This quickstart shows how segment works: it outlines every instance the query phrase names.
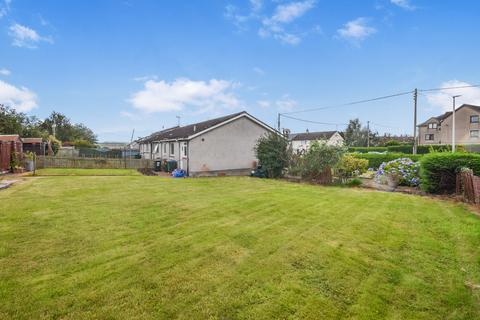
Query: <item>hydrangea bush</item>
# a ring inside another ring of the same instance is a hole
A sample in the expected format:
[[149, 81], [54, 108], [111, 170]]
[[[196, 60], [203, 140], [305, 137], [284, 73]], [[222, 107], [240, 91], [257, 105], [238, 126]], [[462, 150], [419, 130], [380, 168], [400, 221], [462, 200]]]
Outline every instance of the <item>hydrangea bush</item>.
[[389, 177], [397, 180], [400, 185], [413, 186], [418, 186], [420, 181], [419, 176], [419, 163], [415, 162], [408, 158], [400, 158], [391, 161], [382, 163], [378, 169], [376, 176], [376, 180], [379, 182], [384, 182], [388, 176]]

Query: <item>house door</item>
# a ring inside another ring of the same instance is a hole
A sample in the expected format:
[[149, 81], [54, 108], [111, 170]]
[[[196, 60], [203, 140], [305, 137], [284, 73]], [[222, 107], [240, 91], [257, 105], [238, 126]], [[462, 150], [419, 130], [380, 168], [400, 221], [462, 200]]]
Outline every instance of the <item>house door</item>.
[[188, 152], [187, 142], [182, 142], [180, 146], [181, 155], [180, 158], [180, 169], [185, 170], [187, 170]]

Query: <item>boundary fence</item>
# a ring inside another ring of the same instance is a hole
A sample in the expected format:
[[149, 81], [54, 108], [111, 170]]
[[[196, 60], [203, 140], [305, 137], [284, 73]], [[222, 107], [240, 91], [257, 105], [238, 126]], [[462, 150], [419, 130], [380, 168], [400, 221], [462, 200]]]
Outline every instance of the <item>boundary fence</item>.
[[480, 204], [480, 177], [474, 175], [470, 172], [462, 172], [457, 174], [456, 181], [456, 194], [462, 194], [465, 200], [465, 201], [476, 204]]
[[153, 168], [154, 161], [147, 159], [135, 159], [125, 158], [121, 159], [109, 158], [95, 158], [73, 157], [38, 156], [37, 157], [36, 162], [37, 168], [62, 168], [107, 169], [149, 169]]

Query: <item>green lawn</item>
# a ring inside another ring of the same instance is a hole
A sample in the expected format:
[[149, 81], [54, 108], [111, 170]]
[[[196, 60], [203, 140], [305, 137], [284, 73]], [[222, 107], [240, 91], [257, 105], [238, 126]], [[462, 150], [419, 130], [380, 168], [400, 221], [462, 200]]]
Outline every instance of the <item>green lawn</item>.
[[133, 169], [81, 169], [59, 168], [46, 168], [44, 169], [39, 169], [36, 171], [36, 175], [41, 176], [136, 176], [141, 175], [137, 170]]
[[408, 195], [332, 187], [328, 188], [252, 178], [165, 179], [142, 176], [118, 177], [65, 177], [31, 178], [0, 193], [0, 319], [37, 319], [41, 318], [80, 319], [358, 319], [480, 319], [480, 289], [471, 289], [465, 283], [480, 284], [480, 219], [461, 205]]

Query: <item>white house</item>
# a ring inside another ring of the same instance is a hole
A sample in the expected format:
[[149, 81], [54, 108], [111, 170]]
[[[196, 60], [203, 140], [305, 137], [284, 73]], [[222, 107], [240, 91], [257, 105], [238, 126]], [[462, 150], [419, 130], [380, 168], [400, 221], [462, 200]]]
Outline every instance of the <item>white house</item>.
[[248, 174], [257, 162], [255, 155], [254, 148], [258, 139], [266, 134], [277, 131], [244, 111], [238, 113], [185, 126], [179, 126], [156, 132], [145, 138], [139, 140], [140, 152], [142, 158], [158, 160], [174, 160], [178, 162], [178, 167], [186, 171], [189, 176], [216, 175], [243, 175]]
[[308, 150], [311, 144], [315, 141], [329, 145], [335, 145], [339, 146], [343, 145], [345, 141], [341, 133], [336, 131], [312, 132], [308, 132], [302, 133], [298, 133], [290, 134], [289, 138], [291, 145], [293, 151], [299, 153], [303, 153]]

